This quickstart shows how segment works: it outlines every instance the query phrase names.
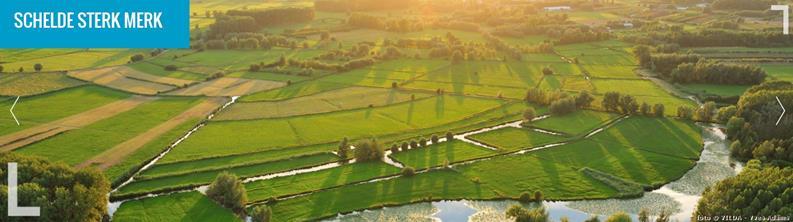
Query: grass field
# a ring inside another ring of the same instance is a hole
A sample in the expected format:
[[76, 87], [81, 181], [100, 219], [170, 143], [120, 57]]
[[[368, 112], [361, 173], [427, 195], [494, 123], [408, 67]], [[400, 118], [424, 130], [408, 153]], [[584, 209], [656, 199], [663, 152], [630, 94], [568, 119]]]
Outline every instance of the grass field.
[[629, 146], [644, 150], [690, 159], [697, 159], [702, 148], [701, 129], [692, 123], [659, 118], [631, 117], [618, 123], [613, 127], [592, 137], [592, 139], [605, 142], [617, 142]]
[[174, 71], [167, 71], [164, 67], [153, 63], [147, 62], [138, 62], [127, 65], [131, 68], [137, 71], [153, 75], [181, 79], [198, 81], [206, 79], [209, 75], [204, 74], [200, 73], [190, 72], [180, 70]]
[[739, 96], [743, 94], [751, 86], [747, 85], [726, 85], [704, 84], [688, 84], [679, 86], [683, 89], [682, 90], [692, 94], [705, 95], [712, 95], [729, 97], [732, 96]]
[[198, 118], [188, 120], [152, 141], [148, 142], [134, 153], [126, 158], [121, 162], [112, 166], [104, 171], [105, 174], [111, 182], [120, 179], [124, 174], [138, 166], [142, 163], [157, 155], [172, 143], [181, 137], [188, 131], [202, 120]]
[[13, 96], [26, 96], [35, 95], [57, 90], [83, 85], [85, 82], [70, 78], [66, 74], [60, 73], [36, 73], [32, 74], [0, 74], [0, 95]]
[[554, 116], [531, 123], [531, 126], [564, 133], [571, 135], [576, 135], [585, 134], [611, 119], [616, 118], [617, 115], [609, 113], [590, 111], [583, 110], [585, 111], [579, 111], [563, 116]]
[[[83, 86], [46, 94], [21, 98], [15, 108], [15, 112], [20, 121], [19, 127], [10, 115], [0, 115], [0, 135], [4, 135], [49, 122], [86, 111], [114, 101], [127, 98], [129, 95], [118, 91], [96, 86]], [[0, 102], [0, 108], [7, 111], [14, 102], [11, 99]], [[55, 110], [51, 107], [59, 107]]]
[[535, 147], [563, 141], [568, 139], [564, 137], [551, 135], [534, 131], [530, 129], [522, 128], [509, 127], [471, 136], [470, 139], [494, 146], [504, 151], [513, 151]]
[[339, 167], [303, 174], [253, 182], [245, 184], [248, 195], [250, 201], [263, 201], [273, 197], [278, 197], [340, 186], [364, 181], [380, 177], [397, 174], [401, 171], [397, 168], [380, 162], [364, 162], [360, 163], [348, 164]]
[[218, 115], [214, 120], [239, 120], [269, 118], [285, 117], [323, 113], [352, 109], [365, 108], [370, 106], [379, 107], [410, 101], [412, 99], [422, 99], [431, 96], [430, 94], [418, 93], [412, 93], [403, 91], [387, 89], [362, 87], [350, 87], [302, 97], [276, 102], [243, 102], [235, 104]]
[[[12, 53], [9, 57], [22, 57], [12, 62], [4, 63], [3, 66], [7, 70], [12, 70], [16, 71], [21, 68], [28, 72], [33, 72], [35, 64], [43, 64], [43, 71], [59, 71], [101, 67], [120, 65], [126, 64], [132, 55], [139, 54], [147, 54], [148, 51], [136, 49], [110, 49], [70, 50], [66, 51], [62, 50], [57, 50], [54, 52], [41, 52], [51, 49], [42, 49], [38, 50], [23, 50]], [[23, 54], [33, 53], [33, 55], [25, 55]]]
[[776, 79], [789, 81], [793, 81], [793, 65], [785, 64], [763, 64], [759, 66], [764, 69], [770, 77]]
[[172, 95], [187, 96], [240, 96], [282, 87], [287, 85], [285, 83], [276, 81], [245, 79], [229, 77], [224, 77], [204, 82], [170, 92], [168, 94]]
[[138, 200], [134, 200], [123, 203], [113, 216], [113, 221], [130, 222], [159, 221], [203, 221], [207, 222], [216, 221], [242, 221], [232, 211], [221, 206], [205, 196], [197, 192], [188, 192]]
[[[197, 104], [202, 100], [194, 98], [163, 98], [145, 103], [131, 110], [79, 129], [71, 130], [48, 139], [17, 150], [20, 153], [42, 156], [52, 161], [62, 161], [71, 165], [80, 163], [96, 155], [149, 129]], [[69, 152], [60, 152], [67, 148]]]
[[608, 80], [600, 79], [596, 79], [592, 81], [598, 93], [604, 94], [608, 92], [619, 92], [622, 94], [626, 94], [634, 96], [645, 96], [666, 97], [670, 97], [669, 93], [668, 93], [649, 80], [624, 80], [606, 79]]
[[503, 101], [452, 96], [442, 96], [389, 106], [316, 115], [285, 118], [242, 121], [230, 121], [212, 122], [183, 143], [180, 148], [175, 150], [169, 155], [177, 159], [186, 158], [193, 153], [202, 153], [209, 156], [267, 150], [273, 148], [316, 144], [338, 141], [345, 137], [352, 139], [357, 139], [365, 137], [401, 133], [409, 133], [415, 130], [437, 126], [463, 120], [477, 114], [503, 105]]
[[397, 152], [390, 156], [405, 165], [418, 169], [422, 169], [450, 164], [467, 160], [484, 157], [496, 154], [496, 152], [481, 147], [457, 140], [444, 142], [410, 150]]
[[137, 193], [144, 193], [167, 189], [167, 188], [182, 187], [209, 184], [222, 172], [229, 172], [241, 177], [250, 177], [286, 171], [294, 169], [313, 166], [338, 161], [337, 156], [330, 154], [319, 154], [308, 156], [281, 160], [258, 164], [253, 164], [225, 169], [211, 169], [203, 171], [168, 172], [168, 174], [156, 175], [141, 175], [139, 179], [129, 185], [125, 186], [113, 195], [121, 195]]

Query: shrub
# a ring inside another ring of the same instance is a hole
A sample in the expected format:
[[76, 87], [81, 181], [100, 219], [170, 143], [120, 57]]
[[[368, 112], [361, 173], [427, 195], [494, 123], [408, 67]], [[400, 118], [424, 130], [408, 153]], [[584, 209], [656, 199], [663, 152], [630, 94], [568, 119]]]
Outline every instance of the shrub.
[[395, 144], [393, 144], [390, 149], [391, 152], [394, 153], [395, 153], [399, 151], [399, 147]]
[[401, 170], [401, 173], [403, 176], [410, 177], [414, 175], [415, 175], [415, 169], [411, 167], [406, 167]]
[[664, 115], [665, 110], [665, 106], [664, 105], [659, 103], [660, 104], [655, 104], [652, 109], [653, 114], [657, 117], [663, 117]]
[[131, 62], [138, 62], [143, 60], [144, 59], [144, 55], [140, 54], [136, 54], [130, 57], [130, 59]]
[[632, 222], [632, 220], [628, 215], [623, 212], [620, 212], [613, 214], [607, 218], [606, 222]]
[[410, 148], [414, 149], [418, 147], [418, 142], [414, 140], [413, 139], [410, 143]]
[[519, 197], [519, 201], [520, 201], [524, 203], [528, 203], [532, 201], [532, 195], [528, 192], [522, 192]]
[[518, 205], [513, 205], [506, 211], [506, 215], [511, 218], [514, 218], [514, 221], [519, 222], [548, 222], [548, 214], [543, 206], [529, 210], [526, 209]]
[[543, 195], [541, 191], [535, 191], [534, 194], [534, 200], [540, 202], [543, 200]]
[[432, 135], [431, 138], [432, 144], [437, 144], [439, 141], [439, 137], [436, 135]]
[[340, 143], [337, 149], [337, 155], [342, 159], [348, 159], [349, 157], [349, 152], [350, 148], [348, 143], [348, 139], [345, 137]]
[[409, 149], [409, 144], [407, 142], [403, 142], [401, 145], [401, 149], [404, 151]]
[[427, 145], [427, 140], [425, 138], [421, 138], [419, 141], [419, 145], [422, 147], [426, 147]]
[[241, 213], [247, 203], [247, 194], [244, 186], [237, 176], [225, 171], [218, 175], [206, 191], [206, 195], [220, 204], [225, 207], [233, 210]]
[[178, 69], [179, 68], [175, 65], [171, 65], [173, 64], [169, 65], [168, 65], [164, 67], [164, 70], [169, 71], [177, 71]]
[[522, 115], [525, 122], [529, 122], [533, 120], [536, 116], [536, 112], [534, 108], [530, 107], [529, 107], [525, 109]]
[[272, 212], [269, 206], [263, 205], [262, 206], [258, 206], [254, 207], [250, 215], [251, 219], [252, 222], [267, 222], [271, 221]]
[[34, 69], [36, 72], [40, 72], [43, 68], [43, 65], [39, 63], [35, 63], [37, 64], [34, 64]]
[[449, 142], [453, 140], [454, 138], [453, 139], [453, 134], [450, 132], [446, 132], [446, 135], [445, 135], [447, 142]]

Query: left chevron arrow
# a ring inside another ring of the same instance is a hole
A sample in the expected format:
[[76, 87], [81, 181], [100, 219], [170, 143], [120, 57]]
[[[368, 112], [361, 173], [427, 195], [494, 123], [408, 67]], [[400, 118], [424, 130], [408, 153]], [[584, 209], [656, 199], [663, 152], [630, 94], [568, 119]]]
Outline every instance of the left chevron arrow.
[[10, 112], [15, 121], [17, 125], [21, 125], [20, 124], [18, 120], [13, 111], [20, 97], [18, 96], [13, 104], [10, 109]]

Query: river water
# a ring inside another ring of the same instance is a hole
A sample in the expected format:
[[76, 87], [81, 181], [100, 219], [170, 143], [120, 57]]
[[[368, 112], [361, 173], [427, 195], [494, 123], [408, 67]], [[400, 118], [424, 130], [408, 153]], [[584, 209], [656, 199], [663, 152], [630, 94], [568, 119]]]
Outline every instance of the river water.
[[[572, 221], [582, 221], [593, 215], [598, 215], [603, 220], [608, 215], [619, 212], [625, 212], [636, 218], [639, 211], [646, 207], [654, 216], [662, 209], [673, 212], [671, 219], [681, 221], [689, 221], [697, 202], [705, 188], [725, 178], [736, 175], [742, 168], [739, 162], [731, 160], [729, 156], [728, 142], [725, 135], [719, 130], [717, 125], [703, 127], [703, 133], [704, 149], [696, 165], [679, 179], [652, 191], [646, 192], [641, 198], [627, 199], [614, 199], [571, 201], [548, 201], [541, 203], [547, 209], [551, 221], [558, 221], [562, 217], [567, 217]], [[510, 221], [503, 213], [511, 206], [518, 204], [528, 208], [537, 207], [541, 204], [522, 204], [516, 201], [508, 200], [491, 201], [457, 200], [419, 203], [373, 210], [368, 210], [342, 215], [326, 221], [462, 221]]]

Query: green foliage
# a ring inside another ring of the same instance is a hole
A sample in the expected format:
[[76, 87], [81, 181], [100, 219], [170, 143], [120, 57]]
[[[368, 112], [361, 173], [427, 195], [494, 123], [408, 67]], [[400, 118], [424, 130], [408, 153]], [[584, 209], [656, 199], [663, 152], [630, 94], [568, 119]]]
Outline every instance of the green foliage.
[[244, 186], [237, 176], [226, 172], [224, 172], [219, 174], [206, 191], [206, 195], [220, 204], [237, 212], [242, 212], [248, 200], [247, 194]]
[[[107, 211], [107, 194], [110, 190], [110, 185], [103, 174], [93, 169], [76, 170], [62, 163], [52, 163], [40, 158], [2, 152], [0, 156], [0, 177], [6, 178], [8, 171], [6, 162], [17, 162], [19, 206], [40, 206], [41, 216], [36, 221], [88, 221], [99, 222]], [[0, 215], [7, 215], [7, 201], [8, 197], [6, 180], [2, 180], [0, 184], [0, 206]], [[28, 221], [29, 218], [10, 218], [10, 221]]]
[[528, 210], [518, 205], [513, 205], [506, 211], [506, 215], [511, 218], [514, 218], [514, 222], [545, 222], [549, 221], [548, 214], [544, 207], [540, 207]]
[[606, 221], [607, 222], [632, 222], [632, 220], [630, 217], [630, 216], [623, 212], [619, 212], [609, 216]]
[[270, 207], [266, 205], [261, 205], [253, 208], [250, 214], [250, 215], [252, 222], [270, 222], [271, 220], [272, 215], [272, 211]]
[[348, 139], [345, 137], [340, 143], [337, 150], [337, 155], [341, 158], [339, 159], [345, 160], [349, 158], [350, 145], [348, 143]]
[[550, 104], [549, 109], [550, 113], [554, 115], [563, 116], [574, 112], [577, 111], [576, 100], [573, 98], [565, 98], [558, 100], [554, 101]]
[[[759, 169], [754, 167], [750, 168], [747, 167], [737, 176], [723, 180], [712, 186], [705, 191], [698, 203], [694, 215], [705, 216], [709, 216], [730, 215], [747, 217], [756, 216], [770, 216], [793, 215], [793, 187], [789, 181], [793, 181], [793, 168], [764, 167]], [[691, 217], [696, 221], [697, 217]]]
[[382, 145], [377, 140], [373, 139], [370, 139], [359, 142], [355, 145], [354, 154], [356, 161], [364, 162], [369, 161], [379, 161], [383, 159], [384, 155], [384, 149]]
[[532, 107], [528, 107], [522, 114], [522, 115], [524, 122], [531, 122], [536, 116], [536, 112], [534, 108]]
[[416, 175], [414, 174], [416, 173], [414, 168], [410, 167], [406, 167], [402, 169], [401, 174], [401, 175], [409, 177]]

